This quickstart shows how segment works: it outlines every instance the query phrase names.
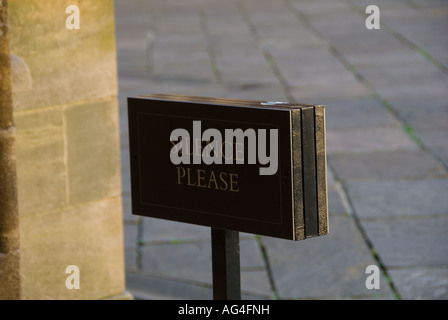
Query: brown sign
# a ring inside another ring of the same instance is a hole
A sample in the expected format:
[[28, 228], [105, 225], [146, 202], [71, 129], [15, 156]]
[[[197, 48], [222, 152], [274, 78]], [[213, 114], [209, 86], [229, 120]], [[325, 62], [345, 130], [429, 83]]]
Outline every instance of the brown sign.
[[157, 94], [128, 99], [129, 134], [131, 163], [132, 208], [133, 214], [281, 238], [299, 240], [328, 233], [324, 107], [273, 102], [253, 101]]

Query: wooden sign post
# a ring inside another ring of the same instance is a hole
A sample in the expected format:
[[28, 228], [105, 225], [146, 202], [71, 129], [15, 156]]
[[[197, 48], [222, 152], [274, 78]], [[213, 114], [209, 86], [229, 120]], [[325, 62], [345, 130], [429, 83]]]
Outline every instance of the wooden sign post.
[[223, 99], [173, 95], [155, 94], [128, 99], [129, 134], [131, 166], [132, 210], [134, 214], [212, 227], [212, 249], [215, 299], [236, 299], [240, 297], [239, 286], [239, 260], [238, 231], [292, 240], [299, 240], [328, 234], [326, 175], [325, 118], [323, 106], [304, 105], [275, 102]]

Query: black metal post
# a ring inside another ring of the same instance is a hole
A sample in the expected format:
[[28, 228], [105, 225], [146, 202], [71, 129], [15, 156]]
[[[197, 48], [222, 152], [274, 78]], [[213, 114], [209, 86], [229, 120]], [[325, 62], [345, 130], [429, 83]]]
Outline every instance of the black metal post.
[[214, 300], [241, 300], [240, 264], [239, 243], [239, 232], [236, 231], [211, 228], [212, 261], [213, 283], [213, 296]]

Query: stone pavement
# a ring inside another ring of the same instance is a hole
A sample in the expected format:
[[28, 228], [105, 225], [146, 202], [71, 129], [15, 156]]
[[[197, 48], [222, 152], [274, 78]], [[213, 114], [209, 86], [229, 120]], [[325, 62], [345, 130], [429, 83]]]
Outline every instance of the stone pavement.
[[[243, 299], [448, 299], [448, 149], [448, 3], [444, 0], [192, 0], [116, 0], [116, 27], [119, 75], [126, 266], [128, 290], [138, 299], [212, 299], [210, 235], [209, 228], [131, 215], [126, 104], [126, 96], [151, 93], [174, 93], [219, 97], [301, 102], [326, 105], [330, 235], [296, 242], [241, 233], [241, 271]], [[365, 285], [367, 265], [378, 265], [381, 269], [380, 289], [368, 290]], [[365, 26], [367, 6], [373, 4], [380, 7], [380, 30], [368, 30]]]

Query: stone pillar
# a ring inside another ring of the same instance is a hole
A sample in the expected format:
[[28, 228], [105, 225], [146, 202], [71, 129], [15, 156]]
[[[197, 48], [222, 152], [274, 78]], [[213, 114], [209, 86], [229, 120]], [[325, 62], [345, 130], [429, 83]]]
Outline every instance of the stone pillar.
[[[9, 42], [12, 66], [12, 85], [14, 116], [16, 126], [17, 186], [20, 228], [22, 299], [102, 299], [121, 295], [125, 292], [124, 273], [121, 189], [119, 154], [119, 126], [117, 97], [117, 82], [113, 0], [74, 0], [69, 2], [56, 0], [8, 0]], [[80, 28], [66, 28], [66, 21], [74, 12], [65, 12], [69, 4], [79, 7]], [[66, 268], [72, 265], [78, 266], [80, 289], [70, 287], [72, 272], [70, 268], [66, 274]]]
[[15, 155], [15, 131], [13, 119], [13, 110], [10, 77], [10, 68], [8, 38], [7, 11], [6, 0], [0, 0], [0, 299], [20, 299], [21, 294], [20, 279], [20, 270], [19, 231], [17, 201]]

